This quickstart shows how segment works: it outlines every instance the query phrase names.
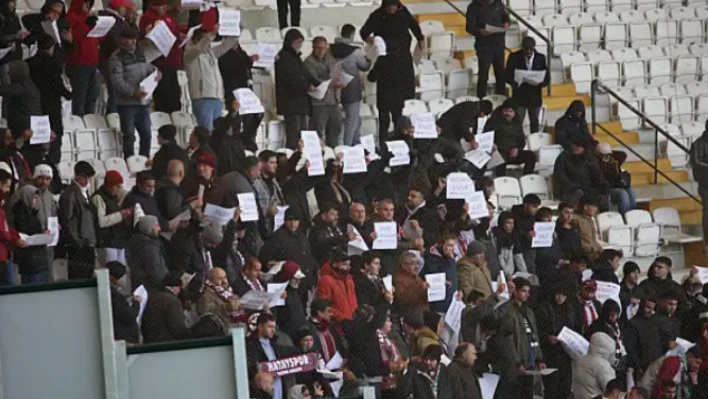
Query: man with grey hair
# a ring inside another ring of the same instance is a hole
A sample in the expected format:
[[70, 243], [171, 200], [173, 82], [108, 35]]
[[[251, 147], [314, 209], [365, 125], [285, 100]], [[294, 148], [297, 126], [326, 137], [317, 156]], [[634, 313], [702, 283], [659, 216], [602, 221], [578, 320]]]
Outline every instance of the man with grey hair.
[[314, 85], [318, 86], [324, 82], [330, 80], [329, 86], [322, 98], [312, 97], [312, 117], [309, 124], [310, 130], [315, 130], [321, 138], [325, 138], [327, 146], [334, 148], [340, 144], [341, 140], [342, 117], [339, 108], [339, 102], [341, 83], [341, 79], [334, 75], [335, 59], [328, 51], [328, 44], [326, 38], [320, 36], [313, 38], [313, 53], [305, 59], [303, 63], [304, 68]]
[[164, 249], [159, 239], [161, 230], [156, 216], [147, 215], [141, 217], [137, 222], [137, 232], [133, 234], [126, 246], [126, 258], [131, 274], [132, 290], [135, 290], [138, 286], [143, 285], [151, 287], [158, 287], [168, 273], [165, 258]]

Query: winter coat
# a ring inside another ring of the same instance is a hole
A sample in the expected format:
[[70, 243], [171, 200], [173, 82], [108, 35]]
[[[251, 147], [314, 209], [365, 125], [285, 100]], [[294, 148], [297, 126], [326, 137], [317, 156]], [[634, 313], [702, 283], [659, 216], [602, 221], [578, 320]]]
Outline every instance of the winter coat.
[[564, 228], [560, 220], [558, 220], [555, 229], [555, 233], [557, 237], [557, 240], [560, 245], [563, 259], [569, 259], [574, 254], [583, 250], [581, 242], [581, 233], [577, 221], [573, 220], [572, 219], [570, 228]]
[[284, 261], [291, 260], [298, 264], [301, 270], [306, 276], [306, 286], [309, 288], [314, 286], [316, 281], [316, 274], [319, 268], [317, 263], [314, 258], [305, 232], [302, 230], [291, 232], [284, 224], [272, 234], [265, 242], [259, 253], [259, 257], [262, 263], [266, 264], [271, 261]]
[[619, 285], [620, 283], [619, 279], [615, 271], [609, 261], [604, 261], [600, 262], [598, 261], [591, 267], [592, 273], [592, 279], [596, 281], [600, 281], [607, 282]]
[[501, 33], [492, 34], [487, 36], [482, 35], [480, 31], [488, 25], [503, 28], [505, 24], [510, 23], [510, 18], [504, 7], [504, 2], [497, 0], [493, 1], [491, 4], [484, 0], [473, 0], [468, 7], [466, 15], [466, 31], [475, 37], [475, 48], [478, 53], [496, 51], [504, 52], [505, 34]]
[[445, 300], [431, 303], [431, 310], [441, 313], [445, 313], [449, 307], [458, 289], [458, 274], [456, 262], [454, 258], [447, 258], [442, 255], [439, 246], [435, 245], [426, 252], [424, 258], [425, 262], [420, 276], [425, 276], [429, 274], [440, 273], [445, 273], [446, 277], [446, 293]]
[[[209, 249], [213, 265], [223, 268], [226, 271], [228, 279], [234, 288], [236, 287], [235, 282], [242, 280], [237, 277], [241, 275], [245, 261], [244, 257], [234, 245], [238, 226], [237, 222], [231, 220], [226, 225], [221, 242], [216, 246]], [[241, 297], [243, 293], [237, 293]], [[244, 280], [243, 283], [247, 285]]]
[[587, 354], [573, 361], [572, 372], [572, 391], [575, 399], [592, 399], [602, 394], [608, 382], [616, 377], [616, 373], [611, 364], [615, 356], [615, 343], [610, 337], [603, 333], [596, 333], [590, 339], [590, 346]]
[[511, 298], [506, 312], [501, 321], [499, 330], [500, 334], [510, 336], [512, 340], [513, 344], [512, 348], [514, 356], [513, 357], [516, 367], [522, 366], [529, 368], [531, 362], [535, 366], [544, 361], [542, 350], [540, 346], [535, 347], [532, 355], [530, 351], [525, 320], [527, 321], [532, 332], [533, 342], [539, 343], [538, 329], [534, 313], [527, 304], [520, 304], [515, 300]]
[[87, 24], [86, 20], [90, 15], [90, 11], [84, 11], [83, 8], [86, 0], [75, 0], [70, 2], [69, 10], [66, 17], [70, 27], [74, 44], [73, 48], [68, 54], [66, 61], [67, 66], [97, 66], [99, 61], [99, 47], [101, 39], [86, 36], [93, 28]]
[[306, 93], [313, 83], [307, 73], [299, 54], [292, 46], [292, 42], [283, 42], [283, 48], [279, 51], [275, 65], [276, 106], [278, 115], [309, 115], [311, 111], [310, 96]]
[[59, 222], [61, 227], [60, 234], [63, 243], [70, 247], [90, 247], [95, 246], [97, 240], [95, 223], [96, 219], [95, 211], [89, 200], [83, 193], [80, 187], [74, 181], [61, 194], [59, 202]]
[[230, 107], [231, 102], [234, 98], [233, 91], [239, 88], [248, 88], [251, 74], [251, 69], [253, 66], [253, 61], [243, 48], [239, 46], [236, 48], [231, 48], [218, 58], [218, 63], [222, 79], [227, 107]]
[[7, 128], [11, 130], [14, 137], [18, 137], [22, 135], [25, 130], [30, 129], [31, 125], [31, 116], [42, 115], [41, 98], [40, 92], [35, 84], [32, 80], [30, 73], [29, 65], [23, 61], [15, 61], [8, 64], [9, 70], [10, 84], [0, 85], [0, 94], [3, 98], [3, 106], [7, 106]]
[[346, 252], [349, 239], [347, 235], [336, 225], [332, 226], [325, 223], [319, 215], [314, 218], [312, 228], [309, 233], [310, 246], [316, 259], [318, 264], [321, 265], [331, 260], [334, 254]]
[[[405, 373], [401, 378], [398, 389], [397, 398], [406, 399], [435, 399], [435, 394], [433, 391], [433, 382], [428, 374], [422, 371], [420, 367], [417, 363], [410, 363]], [[445, 367], [441, 365], [440, 367]]]
[[357, 273], [353, 276], [355, 287], [358, 306], [369, 305], [378, 310], [383, 308], [387, 309], [390, 305], [385, 300], [383, 296], [386, 289], [383, 282], [380, 278], [373, 279], [363, 273]]
[[361, 72], [369, 70], [372, 64], [371, 60], [368, 59], [360, 47], [352, 45], [352, 40], [347, 38], [337, 37], [334, 43], [330, 45], [329, 50], [332, 55], [339, 63], [341, 71], [353, 77], [347, 86], [341, 89], [341, 104], [347, 104], [356, 103], [362, 101], [363, 97], [363, 88], [361, 80]]
[[598, 158], [598, 165], [608, 183], [610, 188], [626, 188], [623, 183], [621, 178], [622, 164], [627, 160], [627, 153], [622, 151], [612, 151], [608, 162]]
[[[564, 115], [557, 120], [554, 126], [555, 142], [563, 147], [564, 150], [570, 150], [570, 144], [574, 137], [579, 137], [594, 147], [595, 141], [590, 133], [585, 115], [585, 106], [583, 102], [579, 100], [574, 100], [569, 106]], [[582, 116], [578, 119], [574, 113], [582, 112]]]
[[406, 63], [410, 62], [410, 57], [406, 54], [386, 54], [388, 55], [378, 57], [373, 67], [367, 76], [368, 81], [377, 83], [376, 88], [376, 101], [378, 109], [403, 109], [404, 103], [406, 99], [414, 98], [415, 92], [415, 77], [402, 72], [402, 66], [407, 65]]
[[187, 27], [178, 24], [169, 13], [166, 14], [161, 17], [151, 8], [144, 12], [139, 22], [139, 26], [140, 30], [143, 35], [146, 33], [148, 27], [152, 25], [152, 28], [160, 20], [164, 22], [172, 33], [177, 39], [174, 43], [170, 52], [167, 57], [160, 57], [153, 62], [160, 70], [169, 71], [176, 71], [182, 64], [182, 57], [183, 53], [180, 45], [179, 34], [182, 33], [186, 34], [188, 29]]
[[[124, 340], [133, 344], [138, 344], [140, 336], [139, 329], [136, 318], [137, 318], [140, 304], [135, 300], [131, 306], [125, 298], [115, 287], [111, 287], [111, 301], [113, 320], [114, 340]], [[147, 301], [147, 298], [142, 299]]]
[[10, 252], [12, 249], [12, 245], [17, 242], [20, 238], [19, 233], [13, 228], [9, 225], [5, 214], [5, 210], [4, 206], [0, 206], [0, 262], [5, 262], [8, 260]]
[[207, 98], [222, 100], [224, 97], [224, 86], [220, 70], [219, 69], [218, 59], [233, 47], [238, 41], [238, 37], [226, 37], [217, 45], [213, 47], [211, 46], [214, 36], [213, 32], [205, 35], [196, 43], [190, 41], [187, 45], [184, 52], [184, 68], [188, 77], [188, 84], [190, 96], [193, 100]]
[[10, 11], [7, 6], [8, 0], [4, 0], [0, 2], [0, 47], [5, 48], [15, 44], [15, 49], [10, 52], [7, 56], [0, 60], [0, 65], [5, 64], [10, 61], [22, 59], [22, 54], [21, 41], [16, 39], [17, 33], [21, 31], [22, 27], [18, 15], [14, 10]]
[[[506, 82], [512, 86], [512, 97], [516, 102], [518, 106], [533, 108], [541, 107], [543, 103], [542, 94], [542, 89], [550, 83], [550, 72], [547, 66], [545, 55], [535, 52], [533, 56], [532, 65], [529, 70], [526, 65], [526, 57], [523, 50], [518, 50], [510, 55], [507, 60], [505, 71], [505, 76]], [[518, 70], [546, 71], [546, 75], [544, 81], [538, 85], [533, 85], [526, 83], [518, 84], [515, 80], [515, 71]]]
[[[387, 48], [394, 47], [399, 47], [402, 52], [408, 53], [411, 46], [412, 35], [420, 42], [424, 42], [424, 37], [418, 23], [407, 8], [399, 3], [398, 10], [393, 14], [388, 14], [385, 10], [384, 4], [371, 13], [360, 30], [360, 36], [365, 42], [370, 35], [379, 36], [385, 41]], [[411, 55], [408, 55], [409, 60]]]
[[666, 353], [669, 348], [661, 343], [669, 343], [671, 332], [667, 329], [668, 325], [661, 323], [656, 314], [649, 317], [643, 315], [641, 313], [630, 319], [624, 331], [624, 341], [627, 352], [627, 366], [636, 370], [644, 370], [654, 361]]
[[[313, 85], [318, 86], [323, 82], [332, 79], [336, 77], [334, 69], [336, 61], [331, 54], [326, 54], [323, 59], [318, 59], [312, 54], [304, 59], [303, 66]], [[322, 99], [312, 98], [312, 106], [331, 105], [339, 105], [340, 95], [339, 89], [335, 89], [331, 83]]]
[[554, 299], [554, 295], [549, 295], [549, 298], [538, 306], [535, 311], [536, 318], [538, 323], [538, 333], [542, 350], [548, 366], [554, 368], [564, 365], [570, 365], [571, 359], [558, 341], [554, 345], [548, 341], [548, 336], [558, 336], [563, 328], [566, 327], [576, 332], [580, 332], [580, 322], [576, 316], [575, 310], [572, 305], [568, 300], [562, 305], [557, 305]]
[[185, 171], [185, 175], [190, 174], [192, 162], [190, 160], [187, 151], [174, 142], [166, 142], [161, 145], [159, 150], [153, 155], [153, 163], [151, 168], [151, 172], [155, 179], [158, 180], [166, 176], [169, 162], [173, 160], [178, 160], [182, 161]]
[[151, 215], [157, 217], [159, 223], [162, 231], [169, 231], [169, 219], [162, 215], [157, 201], [155, 197], [142, 192], [136, 184], [126, 196], [122, 204], [122, 209], [135, 208], [136, 204], [140, 204], [141, 207], [145, 215]]
[[[37, 188], [31, 185], [25, 185], [19, 189], [20, 198], [14, 205], [12, 209], [13, 219], [13, 226], [18, 232], [30, 236], [45, 233], [38, 216], [38, 210], [32, 206], [33, 197], [37, 195]], [[22, 248], [18, 247], [13, 250], [13, 260], [18, 266], [21, 275], [31, 275], [49, 270], [49, 261], [46, 245], [29, 246]]]
[[278, 173], [279, 179], [285, 198], [286, 204], [292, 208], [297, 210], [300, 216], [300, 228], [307, 229], [311, 228], [312, 219], [309, 208], [309, 204], [306, 193], [314, 187], [314, 180], [309, 177], [305, 167], [295, 172], [295, 167], [303, 155], [299, 152], [295, 152], [289, 159], [281, 174], [280, 167]]
[[30, 75], [40, 94], [40, 100], [42, 115], [49, 115], [51, 129], [58, 135], [63, 135], [62, 106], [62, 97], [67, 100], [71, 100], [72, 93], [65, 86], [62, 79], [63, 67], [60, 62], [60, 60], [56, 55], [50, 56], [46, 51], [38, 50], [35, 56], [27, 59], [27, 63], [30, 69]]
[[[126, 260], [130, 269], [130, 276], [133, 290], [142, 284], [148, 287], [158, 287], [168, 272], [165, 256], [164, 248], [159, 238], [154, 238], [138, 232], [135, 232], [130, 238], [126, 246]], [[149, 300], [152, 301], [152, 296]]]
[[266, 177], [262, 176], [253, 182], [253, 186], [258, 195], [257, 196], [260, 207], [263, 211], [264, 224], [268, 235], [273, 234], [274, 228], [275, 216], [270, 214], [269, 211], [273, 205], [282, 206], [285, 202], [283, 193], [277, 180], [273, 177]]
[[508, 121], [497, 109], [487, 121], [483, 130], [484, 132], [495, 131], [494, 142], [499, 152], [505, 159], [509, 154], [510, 150], [515, 148], [520, 151], [524, 149], [526, 142], [521, 120], [517, 116]]
[[[268, 358], [262, 346], [257, 334], [251, 334], [246, 340], [246, 350], [249, 380], [253, 380], [258, 371], [258, 367], [259, 363], [268, 362]], [[271, 343], [276, 359], [281, 359], [297, 355], [295, 348], [280, 345], [276, 342], [277, 338], [271, 339]], [[282, 380], [282, 385], [284, 396], [295, 383], [295, 377], [293, 374], [288, 376], [280, 377]]]
[[113, 26], [103, 39], [104, 40], [100, 43], [99, 54], [100, 62], [105, 65], [111, 55], [120, 48], [120, 35], [127, 25], [125, 19], [114, 10], [109, 8], [105, 8], [97, 12], [98, 16], [113, 17], [116, 21]]
[[438, 118], [436, 125], [441, 129], [439, 137], [447, 139], [454, 142], [458, 142], [463, 139], [469, 141], [473, 139], [478, 129], [481, 129], [485, 126], [478, 126], [479, 102], [465, 101], [454, 105]]
[[285, 299], [285, 305], [275, 308], [274, 312], [276, 317], [278, 328], [292, 338], [296, 336], [294, 335], [307, 323], [307, 316], [305, 308], [300, 295], [297, 290], [288, 285], [286, 289], [287, 295]]
[[471, 292], [476, 290], [483, 294], [485, 298], [490, 296], [493, 292], [491, 277], [489, 270], [486, 265], [480, 266], [475, 265], [471, 259], [467, 257], [462, 257], [458, 262], [458, 286], [463, 294], [463, 298], [467, 298]]
[[577, 223], [580, 238], [581, 246], [584, 252], [589, 254], [592, 256], [596, 256], [603, 250], [597, 238], [597, 234], [595, 232], [596, 225], [594, 219], [584, 215], [580, 214], [578, 215], [574, 215], [573, 222]]
[[166, 288], [162, 287], [149, 292], [149, 296], [142, 319], [141, 328], [144, 343], [152, 343], [176, 341], [186, 339], [190, 337], [190, 332], [185, 323], [185, 319], [181, 302], [178, 297]]
[[400, 313], [405, 313], [406, 311], [419, 309], [425, 311], [429, 309], [426, 281], [416, 274], [410, 273], [402, 269], [397, 269], [393, 276], [393, 285], [395, 290], [394, 303]]
[[502, 227], [498, 226], [492, 229], [492, 230], [500, 266], [502, 271], [508, 275], [512, 275], [518, 271], [526, 273], [528, 270], [522, 253], [522, 249], [517, 232], [506, 233]]
[[581, 190], [586, 194], [593, 195], [601, 195], [609, 193], [609, 186], [595, 160], [590, 157], [587, 153], [579, 156], [573, 154], [568, 151], [563, 151], [556, 160], [554, 166], [554, 193], [555, 197], [562, 200], [567, 200], [577, 190]]
[[455, 359], [446, 367], [440, 371], [438, 386], [437, 399], [482, 399], [481, 387], [473, 366], [467, 364], [459, 360]]
[[155, 191], [154, 197], [158, 207], [158, 212], [167, 219], [170, 220], [176, 217], [185, 211], [190, 209], [189, 205], [180, 190], [179, 186], [167, 177], [164, 177], [157, 181]]
[[115, 100], [117, 105], [145, 105], [145, 100], [134, 95], [139, 87], [140, 83], [152, 73], [153, 73], [156, 67], [147, 62], [142, 49], [138, 48], [132, 52], [121, 49], [112, 54], [108, 61], [108, 67]]
[[708, 131], [706, 131], [696, 140], [692, 144], [690, 150], [690, 161], [696, 181], [698, 181], [701, 192], [708, 189]]
[[328, 263], [320, 270], [320, 278], [317, 285], [316, 297], [327, 299], [332, 302], [333, 319], [336, 321], [351, 320], [356, 309], [358, 307], [357, 302], [356, 290], [353, 277], [349, 274], [343, 275], [333, 270]]
[[130, 233], [128, 225], [124, 220], [122, 215], [120, 202], [125, 194], [125, 191], [116, 196], [112, 196], [103, 185], [91, 196], [91, 202], [96, 211], [97, 221], [97, 246], [104, 248], [106, 247], [115, 248], [124, 248], [126, 242]]

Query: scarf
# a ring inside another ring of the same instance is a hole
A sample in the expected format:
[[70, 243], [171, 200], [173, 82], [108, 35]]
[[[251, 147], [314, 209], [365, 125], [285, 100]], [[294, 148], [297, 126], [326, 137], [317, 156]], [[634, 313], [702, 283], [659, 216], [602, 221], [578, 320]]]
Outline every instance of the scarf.
[[317, 330], [321, 345], [322, 355], [323, 359], [326, 363], [330, 361], [332, 357], [336, 354], [337, 350], [335, 341], [329, 329], [329, 322], [322, 320], [318, 320], [312, 319], [311, 321], [315, 326]]
[[583, 301], [583, 327], [590, 327], [593, 322], [598, 318], [598, 314], [595, 308], [593, 301]]
[[[385, 366], [390, 369], [390, 363], [400, 361], [400, 355], [397, 348], [381, 330], [376, 330], [382, 360]], [[396, 385], [396, 380], [392, 373], [386, 376], [383, 376], [383, 380], [381, 388], [383, 390], [388, 390], [395, 389]]]

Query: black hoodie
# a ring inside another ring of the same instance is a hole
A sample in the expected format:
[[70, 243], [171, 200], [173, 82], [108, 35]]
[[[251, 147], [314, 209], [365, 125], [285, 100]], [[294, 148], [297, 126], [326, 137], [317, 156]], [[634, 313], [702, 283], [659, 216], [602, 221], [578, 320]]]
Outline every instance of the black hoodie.
[[286, 34], [283, 43], [283, 48], [279, 51], [275, 66], [276, 104], [279, 115], [309, 115], [311, 110], [310, 99], [306, 92], [312, 84], [311, 80], [308, 76], [299, 52], [293, 48], [292, 43], [299, 39], [303, 39], [302, 34], [295, 29], [291, 29]]
[[14, 44], [16, 45], [15, 49], [6, 56], [0, 60], [0, 65], [1, 65], [13, 60], [18, 60], [22, 59], [22, 50], [20, 45], [20, 41], [16, 39], [17, 33], [21, 31], [20, 19], [15, 11], [10, 11], [8, 7], [8, 0], [0, 0], [0, 47], [6, 48]]
[[[585, 116], [585, 105], [581, 100], [576, 100], [571, 103], [563, 116], [556, 121], [555, 126], [555, 142], [560, 145], [566, 150], [570, 150], [570, 144], [573, 137], [578, 136], [583, 137], [587, 143], [592, 143], [592, 148], [596, 143], [589, 131], [587, 122]], [[582, 116], [578, 119], [575, 114], [582, 111]]]

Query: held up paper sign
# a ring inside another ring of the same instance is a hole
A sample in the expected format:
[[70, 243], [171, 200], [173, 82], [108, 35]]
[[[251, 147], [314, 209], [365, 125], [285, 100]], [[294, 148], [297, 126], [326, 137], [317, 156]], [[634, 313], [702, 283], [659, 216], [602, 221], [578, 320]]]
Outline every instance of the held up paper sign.
[[30, 144], [40, 144], [49, 143], [51, 139], [51, 129], [49, 120], [49, 116], [31, 116], [31, 129], [33, 134], [30, 139]]
[[448, 175], [446, 179], [446, 195], [448, 199], [465, 199], [471, 197], [473, 192], [475, 191], [474, 187], [474, 183], [467, 173], [457, 172], [453, 172]]
[[259, 217], [258, 209], [255, 197], [253, 193], [242, 193], [237, 195], [239, 201], [239, 205], [241, 213], [240, 219], [244, 222], [253, 221], [257, 221]]
[[557, 338], [562, 344], [565, 350], [571, 358], [576, 359], [587, 354], [589, 347], [589, 343], [583, 336], [572, 330], [564, 326]]
[[428, 302], [436, 302], [445, 300], [446, 292], [446, 277], [445, 273], [435, 273], [426, 275], [425, 278], [429, 285], [428, 292]]
[[412, 114], [411, 118], [414, 128], [414, 139], [435, 139], [438, 137], [437, 130], [434, 117], [432, 113], [419, 113], [417, 114]]
[[273, 66], [275, 61], [275, 56], [277, 55], [278, 49], [277, 45], [273, 44], [263, 43], [258, 43], [256, 49], [256, 53], [259, 57], [258, 61], [255, 61], [253, 65], [254, 67], [269, 68]]
[[551, 222], [536, 222], [534, 225], [534, 231], [536, 234], [532, 241], [532, 248], [546, 248], [552, 246], [554, 230], [555, 230], [555, 223]]
[[109, 16], [98, 16], [98, 19], [94, 27], [87, 35], [87, 37], [98, 38], [105, 37], [106, 35], [111, 29], [116, 22], [116, 18]]
[[240, 26], [241, 17], [240, 10], [231, 9], [227, 8], [219, 8], [219, 36], [240, 36], [241, 33]]
[[239, 102], [239, 114], [244, 115], [249, 114], [253, 114], [264, 113], [265, 111], [260, 99], [258, 97], [253, 91], [247, 88], [240, 88], [233, 91], [235, 99]]
[[373, 249], [397, 249], [398, 240], [398, 235], [397, 226], [395, 222], [375, 222], [374, 226], [377, 237], [373, 243]]
[[156, 22], [152, 29], [146, 36], [156, 47], [163, 56], [168, 56], [175, 41], [176, 41], [176, 37], [174, 35], [170, 30], [166, 23], [160, 20]]

